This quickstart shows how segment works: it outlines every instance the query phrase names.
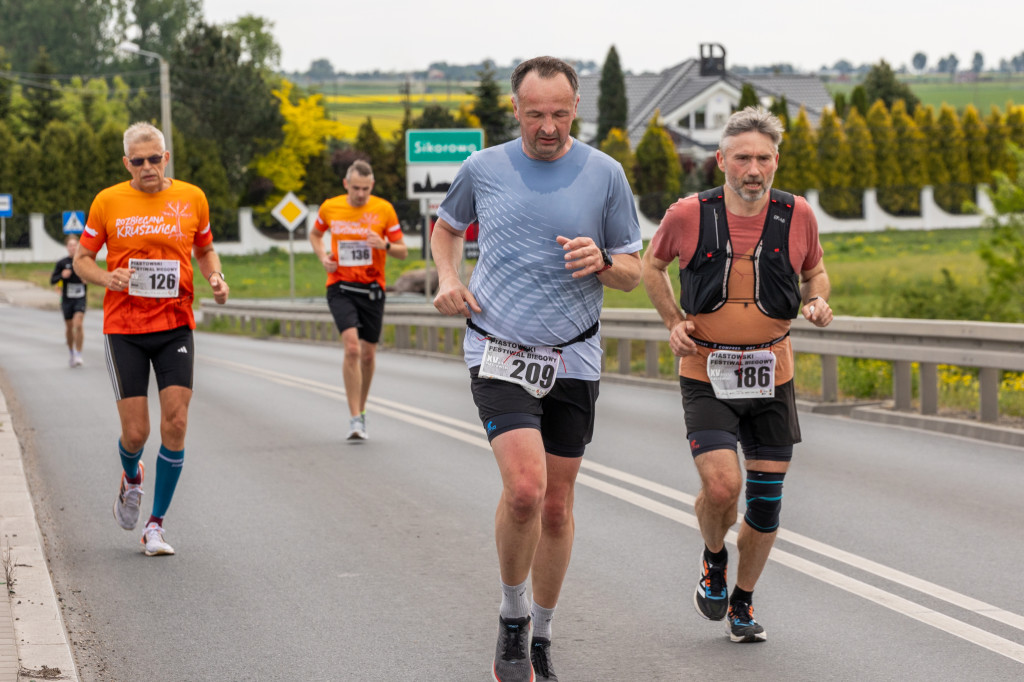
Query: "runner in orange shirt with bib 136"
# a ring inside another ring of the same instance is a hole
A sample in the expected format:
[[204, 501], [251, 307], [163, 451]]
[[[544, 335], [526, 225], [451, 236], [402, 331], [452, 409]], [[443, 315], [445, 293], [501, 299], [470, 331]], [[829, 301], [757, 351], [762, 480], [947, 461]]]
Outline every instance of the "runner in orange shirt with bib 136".
[[[365, 409], [370, 386], [375, 368], [376, 347], [381, 333], [385, 298], [385, 263], [388, 254], [403, 260], [409, 255], [394, 207], [386, 200], [370, 195], [375, 183], [372, 168], [366, 161], [354, 161], [348, 170], [344, 182], [347, 193], [327, 200], [321, 205], [316, 222], [309, 234], [311, 245], [327, 273], [327, 302], [339, 330], [344, 348], [343, 379], [350, 415], [347, 440], [357, 441], [368, 439]], [[324, 234], [330, 231], [330, 252], [324, 245]]]

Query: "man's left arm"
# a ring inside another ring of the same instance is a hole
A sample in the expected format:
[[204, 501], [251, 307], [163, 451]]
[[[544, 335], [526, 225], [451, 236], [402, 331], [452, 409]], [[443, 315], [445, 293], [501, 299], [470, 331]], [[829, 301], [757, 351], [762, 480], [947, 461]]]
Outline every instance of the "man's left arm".
[[229, 294], [229, 288], [224, 278], [221, 268], [221, 261], [212, 244], [202, 246], [194, 246], [194, 253], [202, 275], [210, 284], [216, 303], [223, 304], [227, 301]]
[[827, 326], [833, 320], [833, 312], [827, 301], [831, 292], [830, 281], [823, 260], [819, 260], [818, 264], [811, 269], [801, 272], [801, 280], [800, 289], [803, 306], [803, 316], [809, 321], [819, 327]]

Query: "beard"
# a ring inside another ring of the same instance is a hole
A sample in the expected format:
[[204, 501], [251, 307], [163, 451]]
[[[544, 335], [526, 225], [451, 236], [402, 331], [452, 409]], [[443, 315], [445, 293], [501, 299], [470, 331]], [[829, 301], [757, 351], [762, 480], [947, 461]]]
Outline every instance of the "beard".
[[[733, 177], [727, 177], [727, 183], [742, 200], [752, 203], [758, 201], [764, 197], [771, 187], [773, 179], [773, 175], [759, 180]], [[748, 182], [758, 182], [762, 186], [756, 190], [748, 190], [745, 185]]]

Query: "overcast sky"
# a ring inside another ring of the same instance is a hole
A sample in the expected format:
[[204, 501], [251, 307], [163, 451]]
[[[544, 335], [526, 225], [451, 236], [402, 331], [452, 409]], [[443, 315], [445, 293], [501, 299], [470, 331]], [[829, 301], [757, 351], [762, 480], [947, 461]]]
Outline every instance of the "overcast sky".
[[894, 68], [911, 63], [914, 52], [925, 52], [930, 67], [952, 52], [968, 68], [975, 52], [981, 52], [988, 67], [1024, 51], [1024, 10], [1012, 0], [969, 0], [956, 2], [896, 0], [858, 0], [844, 4], [818, 0], [726, 0], [722, 2], [571, 0], [501, 3], [501, 11], [485, 0], [364, 0], [358, 3], [333, 0], [203, 0], [205, 18], [212, 23], [229, 22], [249, 13], [269, 19], [282, 53], [281, 67], [287, 71], [306, 71], [314, 59], [327, 58], [336, 71], [416, 71], [438, 61], [459, 64], [479, 63], [488, 57], [504, 67], [515, 59], [547, 54], [602, 63], [610, 45], [615, 45], [625, 71], [659, 71], [699, 54], [699, 43], [720, 43], [727, 50], [727, 64], [749, 66], [788, 63], [801, 70], [816, 70], [844, 58], [855, 65], [886, 59]]

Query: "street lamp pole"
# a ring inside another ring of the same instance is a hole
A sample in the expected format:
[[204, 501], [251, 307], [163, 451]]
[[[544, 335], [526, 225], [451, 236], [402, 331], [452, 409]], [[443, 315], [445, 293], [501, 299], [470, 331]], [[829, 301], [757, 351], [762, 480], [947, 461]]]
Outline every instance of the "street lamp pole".
[[142, 49], [134, 43], [122, 43], [120, 47], [126, 51], [157, 59], [159, 64], [161, 111], [161, 125], [165, 140], [165, 146], [170, 155], [165, 171], [165, 177], [174, 178], [174, 157], [173, 150], [170, 88], [169, 75], [169, 65], [166, 59], [160, 54]]

